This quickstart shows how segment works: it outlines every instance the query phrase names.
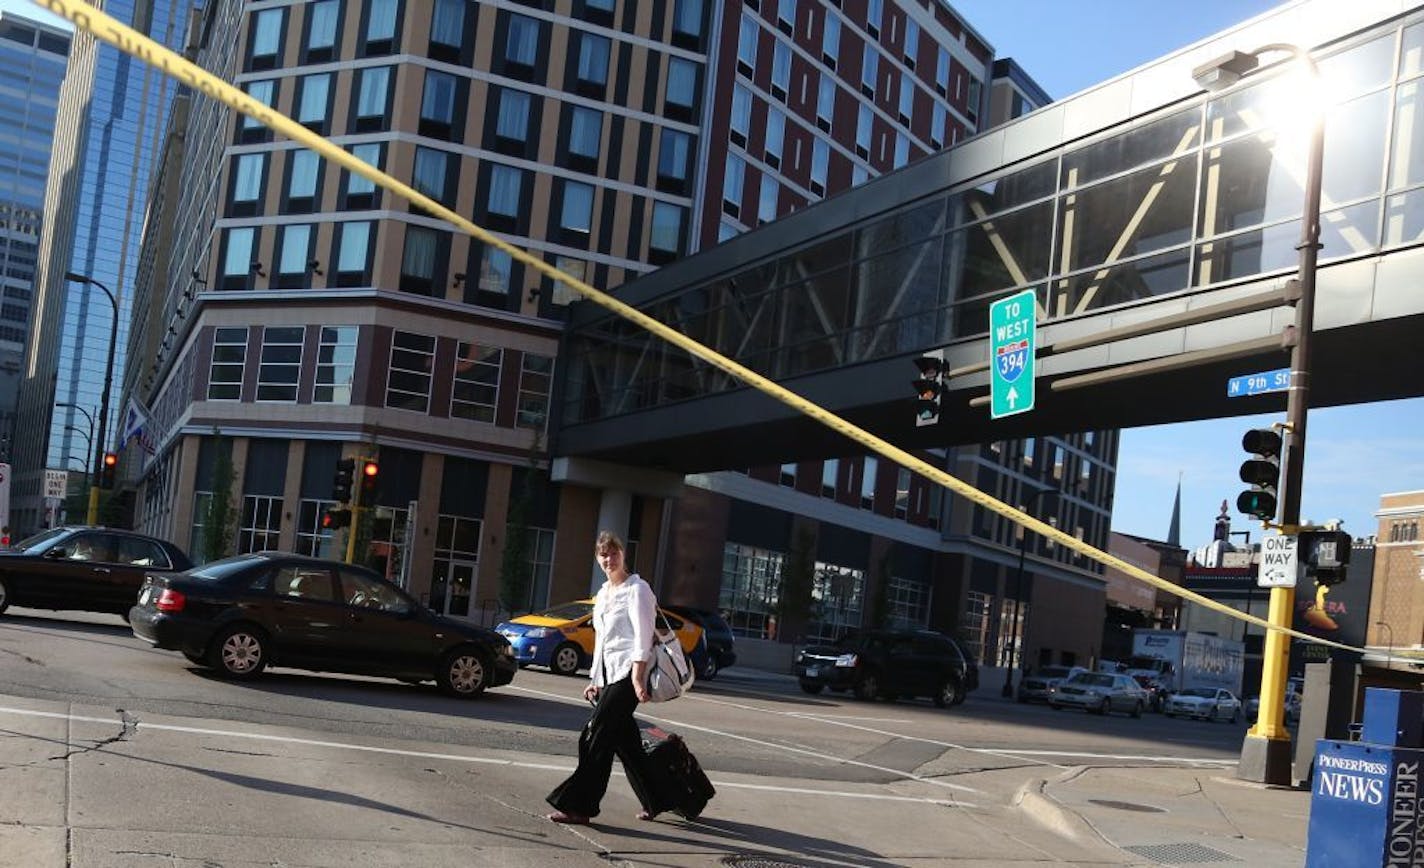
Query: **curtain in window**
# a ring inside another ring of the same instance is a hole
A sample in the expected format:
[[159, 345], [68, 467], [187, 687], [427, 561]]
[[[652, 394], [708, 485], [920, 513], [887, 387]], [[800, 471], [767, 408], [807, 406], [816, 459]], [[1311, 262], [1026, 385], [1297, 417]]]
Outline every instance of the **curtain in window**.
[[234, 202], [252, 202], [260, 198], [262, 179], [264, 173], [265, 159], [265, 154], [245, 154], [238, 157], [236, 178], [233, 195]]
[[700, 34], [700, 26], [702, 14], [702, 0], [677, 0], [674, 11], [674, 31], [695, 36]]
[[599, 84], [606, 84], [607, 74], [610, 52], [610, 44], [607, 38], [589, 34], [583, 34], [580, 41], [580, 51], [578, 67], [578, 78], [583, 81]]
[[497, 165], [491, 168], [491, 183], [489, 201], [489, 210], [493, 213], [517, 218], [522, 185], [522, 173], [518, 170], [510, 167]]
[[254, 56], [265, 56], [277, 54], [280, 48], [280, 38], [284, 9], [267, 9], [258, 13], [255, 28], [255, 33], [252, 52]]
[[417, 147], [415, 156], [412, 186], [421, 193], [438, 200], [444, 196], [446, 179], [447, 157], [444, 152], [432, 149]]
[[[245, 86], [245, 90], [252, 98], [270, 107], [273, 106], [276, 82], [271, 80], [250, 82]], [[261, 122], [247, 115], [242, 115], [242, 124], [244, 129], [252, 129], [264, 126]]]
[[451, 75], [427, 70], [420, 118], [443, 123], [451, 123], [453, 116], [455, 81]]
[[395, 32], [397, 6], [398, 0], [369, 0], [369, 17], [366, 37], [368, 41], [380, 41], [394, 38]]
[[508, 294], [512, 267], [512, 257], [504, 251], [494, 248], [486, 248], [483, 255], [479, 280], [479, 286], [480, 290], [503, 294]]
[[599, 154], [600, 148], [602, 112], [579, 107], [574, 109], [571, 119], [569, 148], [571, 153], [596, 159]]
[[223, 276], [244, 276], [248, 274], [251, 266], [254, 243], [255, 229], [251, 227], [242, 227], [228, 230], [227, 247], [223, 270]]
[[289, 188], [288, 193], [290, 199], [315, 197], [319, 165], [319, 158], [313, 151], [302, 149], [292, 153], [292, 162]]
[[408, 226], [402, 264], [402, 274], [418, 278], [427, 279], [433, 278], [436, 258], [437, 238], [435, 231], [424, 227]]
[[298, 120], [302, 123], [320, 122], [325, 120], [328, 114], [328, 102], [330, 74], [318, 74], [302, 77], [302, 92]]
[[285, 275], [305, 273], [309, 259], [309, 246], [312, 227], [308, 224], [291, 224], [282, 228], [281, 254], [278, 265], [278, 272]]
[[310, 23], [308, 49], [331, 48], [335, 43], [339, 5], [338, 0], [320, 0], [309, 7]]
[[466, 0], [436, 0], [431, 29], [431, 42], [451, 46], [460, 46], [462, 41], [465, 7]]
[[680, 106], [691, 107], [695, 102], [696, 64], [681, 58], [671, 58], [669, 64], [666, 101]]
[[525, 142], [527, 136], [530, 107], [530, 98], [528, 94], [520, 91], [506, 89], [501, 91], [497, 122], [497, 134], [501, 137]]
[[533, 67], [537, 55], [538, 33], [538, 23], [532, 19], [518, 15], [511, 15], [509, 25], [506, 48], [506, 59], [509, 62]]
[[650, 243], [653, 248], [662, 251], [674, 252], [678, 250], [682, 219], [682, 208], [668, 203], [657, 201], [654, 205]]
[[337, 269], [341, 272], [365, 272], [371, 223], [363, 221], [341, 223], [341, 238]]
[[390, 67], [374, 67], [362, 69], [358, 101], [357, 116], [361, 118], [378, 117], [383, 116], [386, 112], [387, 97], [390, 71]]
[[594, 191], [591, 185], [573, 182], [565, 182], [564, 197], [561, 221], [562, 228], [586, 233], [590, 231]]
[[684, 133], [664, 127], [661, 137], [658, 172], [660, 176], [681, 180], [686, 179], [690, 137]]
[[[381, 168], [381, 147], [379, 143], [367, 143], [353, 146], [350, 151], [356, 157], [376, 168]], [[369, 194], [374, 192], [375, 186], [373, 182], [362, 176], [353, 173], [348, 176], [347, 195]]]

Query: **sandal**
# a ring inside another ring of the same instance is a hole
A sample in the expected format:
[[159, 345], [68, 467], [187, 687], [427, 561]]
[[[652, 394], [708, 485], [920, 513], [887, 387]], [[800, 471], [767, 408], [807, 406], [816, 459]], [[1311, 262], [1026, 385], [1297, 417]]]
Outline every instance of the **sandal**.
[[591, 822], [589, 817], [560, 811], [555, 811], [546, 815], [546, 819], [550, 820], [556, 823], [580, 825], [587, 825]]

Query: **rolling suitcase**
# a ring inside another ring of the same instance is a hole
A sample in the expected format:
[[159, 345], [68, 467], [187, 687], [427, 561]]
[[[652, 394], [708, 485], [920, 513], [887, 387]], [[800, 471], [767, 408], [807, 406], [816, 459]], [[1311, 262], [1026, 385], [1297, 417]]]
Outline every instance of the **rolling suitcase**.
[[644, 726], [641, 731], [644, 753], [641, 772], [629, 778], [643, 804], [655, 813], [672, 811], [691, 821], [700, 815], [707, 803], [715, 794], [715, 789], [681, 737], [654, 726]]

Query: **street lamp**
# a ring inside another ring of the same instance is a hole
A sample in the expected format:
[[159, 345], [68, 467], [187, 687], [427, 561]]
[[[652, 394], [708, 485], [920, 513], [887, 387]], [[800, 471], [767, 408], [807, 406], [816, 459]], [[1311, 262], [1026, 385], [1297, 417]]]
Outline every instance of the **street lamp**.
[[[1324, 112], [1315, 112], [1311, 124], [1297, 272], [1298, 290], [1290, 364], [1291, 378], [1287, 407], [1285, 467], [1281, 477], [1279, 521], [1282, 534], [1298, 534], [1310, 379], [1310, 351], [1320, 233], [1320, 206], [1323, 171]], [[1291, 736], [1284, 724], [1284, 695], [1289, 647], [1288, 637], [1278, 630], [1269, 630], [1265, 638], [1260, 711], [1257, 723], [1247, 732], [1237, 773], [1239, 778], [1275, 785], [1291, 784]], [[1303, 65], [1312, 83], [1318, 81], [1318, 67], [1303, 48], [1289, 43], [1270, 43], [1248, 53], [1234, 51], [1195, 69], [1192, 76], [1205, 90], [1214, 91], [1230, 86], [1260, 66], [1259, 55], [1270, 52], [1287, 52]], [[1294, 610], [1294, 588], [1275, 587], [1271, 589], [1268, 618], [1273, 627], [1289, 628]]]
[[[1004, 664], [1006, 669], [1005, 681], [1000, 696], [1009, 697], [1013, 696], [1013, 676], [1016, 652], [1021, 666], [1022, 661], [1023, 643], [1019, 636], [1020, 602], [1022, 595], [1026, 550], [1029, 533], [1026, 529], [1022, 529], [1018, 549], [1018, 559], [1011, 619], [1010, 641], [1013, 645], [1006, 645]], [[1041, 496], [1058, 493], [1056, 488], [1043, 488], [1031, 493], [1021, 511], [1028, 512]]]
[[86, 440], [86, 453], [92, 452], [93, 436], [92, 427], [88, 432], [73, 425], [66, 425], [64, 430], [74, 432], [80, 436], [84, 436]]
[[113, 314], [104, 383], [99, 414], [97, 440], [91, 444], [94, 458], [91, 468], [87, 524], [94, 525], [98, 524], [99, 480], [98, 471], [102, 464], [110, 399], [119, 317], [119, 308], [115, 296], [101, 283], [91, 277], [67, 271], [65, 275], [67, 280], [95, 287], [101, 290], [110, 301], [113, 309]]

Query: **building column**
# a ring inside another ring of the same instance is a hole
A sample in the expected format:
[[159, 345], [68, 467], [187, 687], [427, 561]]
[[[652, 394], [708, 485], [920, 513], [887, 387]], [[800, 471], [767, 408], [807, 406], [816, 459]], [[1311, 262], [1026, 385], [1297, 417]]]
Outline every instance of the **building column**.
[[[631, 513], [633, 492], [625, 489], [606, 488], [601, 491], [597, 526], [598, 532], [609, 531], [618, 535], [626, 544]], [[589, 587], [591, 594], [596, 592], [606, 579], [601, 569], [596, 562], [592, 567]]]
[[[415, 514], [407, 516], [406, 545], [410, 547], [409, 558], [409, 574], [406, 578], [406, 590], [419, 599], [427, 599], [431, 587], [443, 472], [444, 456], [440, 453], [426, 452], [423, 457]], [[475, 605], [474, 589], [472, 588], [471, 607]]]
[[303, 476], [305, 448], [306, 440], [292, 440], [289, 446], [283, 492], [283, 514], [280, 526], [278, 547], [280, 551], [287, 552], [295, 551], [296, 527], [301, 515], [301, 487]]

